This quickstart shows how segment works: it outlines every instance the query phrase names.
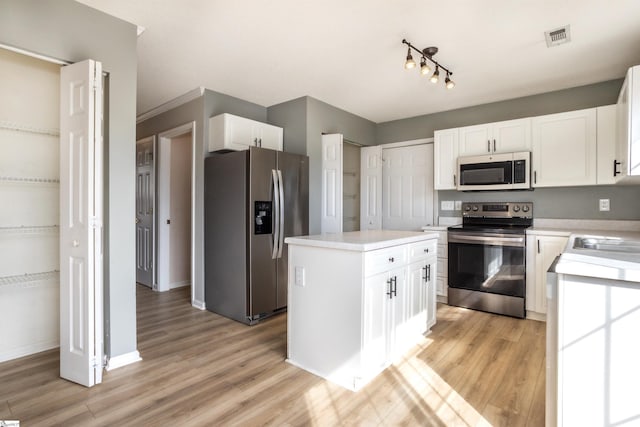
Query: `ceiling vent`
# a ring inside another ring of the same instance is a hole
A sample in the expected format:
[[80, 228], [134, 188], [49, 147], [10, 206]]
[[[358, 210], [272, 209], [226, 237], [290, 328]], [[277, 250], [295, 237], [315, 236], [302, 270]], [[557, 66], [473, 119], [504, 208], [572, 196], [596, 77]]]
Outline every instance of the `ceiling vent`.
[[570, 31], [570, 26], [566, 24], [566, 26], [545, 32], [545, 36], [547, 47], [551, 47], [566, 43], [567, 43], [571, 40]]

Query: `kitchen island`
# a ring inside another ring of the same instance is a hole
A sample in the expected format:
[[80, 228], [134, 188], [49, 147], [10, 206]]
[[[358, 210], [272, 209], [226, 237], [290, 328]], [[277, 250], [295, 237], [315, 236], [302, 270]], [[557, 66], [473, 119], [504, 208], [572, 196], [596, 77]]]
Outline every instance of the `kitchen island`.
[[419, 341], [435, 322], [436, 305], [435, 300], [437, 233], [429, 233], [383, 230], [362, 231], [287, 238], [289, 257], [287, 352], [287, 362], [356, 392]]

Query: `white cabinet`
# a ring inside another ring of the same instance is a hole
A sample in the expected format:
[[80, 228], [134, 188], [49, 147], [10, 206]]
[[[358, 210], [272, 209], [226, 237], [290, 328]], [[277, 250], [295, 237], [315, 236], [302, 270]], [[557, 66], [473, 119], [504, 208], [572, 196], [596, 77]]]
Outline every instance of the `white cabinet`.
[[615, 170], [619, 169], [615, 163], [616, 155], [616, 104], [607, 106], [597, 107], [596, 111], [597, 117], [597, 177], [596, 182], [600, 185], [610, 185], [616, 183]]
[[437, 247], [437, 265], [436, 272], [437, 270], [436, 283], [436, 295], [439, 301], [445, 303], [447, 302], [448, 278], [448, 246], [447, 231], [440, 228], [442, 227], [423, 227], [422, 230], [426, 232], [438, 232]]
[[[297, 245], [295, 237], [288, 240], [289, 248], [288, 357], [289, 362], [352, 390], [358, 390], [420, 340], [424, 334], [435, 322], [436, 239], [421, 240], [403, 244], [393, 244], [386, 248], [362, 251], [323, 247], [307, 246], [315, 243], [306, 241]], [[341, 236], [353, 234], [344, 232], [342, 235], [322, 235], [321, 239], [349, 240]], [[364, 239], [370, 231], [360, 232]], [[295, 281], [296, 273], [301, 280]]]
[[434, 189], [439, 190], [455, 190], [457, 186], [456, 170], [458, 153], [458, 142], [459, 132], [458, 128], [450, 129], [438, 130], [434, 132]]
[[531, 118], [520, 119], [463, 127], [459, 128], [459, 156], [466, 156], [523, 151], [531, 151]]
[[640, 107], [640, 66], [630, 67], [627, 72], [626, 77], [620, 92], [616, 107], [617, 130], [616, 153], [616, 181], [634, 182], [635, 183], [640, 182], [640, 116], [637, 111]]
[[251, 146], [259, 147], [282, 151], [283, 147], [283, 128], [230, 114], [225, 113], [209, 118], [209, 152], [224, 150], [235, 150], [237, 151], [246, 150]]
[[597, 133], [596, 126], [596, 108], [581, 110], [536, 117], [532, 118], [532, 163], [533, 187], [545, 187], [595, 185], [597, 172], [596, 153], [597, 149], [596, 144]]
[[547, 271], [557, 256], [563, 252], [568, 240], [568, 232], [567, 236], [551, 235], [527, 234], [527, 258], [526, 281], [526, 303], [527, 317], [538, 320], [544, 320], [547, 312], [546, 287], [547, 283]]

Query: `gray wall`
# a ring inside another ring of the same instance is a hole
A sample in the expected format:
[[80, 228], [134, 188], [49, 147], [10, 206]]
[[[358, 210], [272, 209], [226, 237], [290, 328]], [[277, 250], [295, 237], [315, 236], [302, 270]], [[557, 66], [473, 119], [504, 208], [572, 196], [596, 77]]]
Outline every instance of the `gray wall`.
[[[460, 109], [377, 124], [376, 140], [378, 144], [428, 137], [432, 137], [435, 130], [542, 115], [612, 104], [616, 102], [623, 80], [614, 80], [605, 82], [553, 92]], [[473, 192], [439, 191], [438, 195], [440, 200], [483, 201], [502, 201], [506, 200], [534, 202], [535, 217], [544, 218], [593, 219], [640, 220], [640, 186], [587, 186], [585, 187], [545, 188], [522, 192]], [[612, 209], [608, 212], [598, 212], [598, 202], [599, 198], [610, 198]], [[439, 211], [440, 216], [460, 216], [460, 211]]]
[[323, 133], [343, 133], [344, 139], [362, 145], [375, 145], [376, 124], [375, 123], [311, 97], [302, 97], [290, 101], [272, 106], [267, 109], [269, 123], [283, 127], [285, 138], [284, 146], [286, 151], [308, 155], [310, 164], [309, 173], [309, 234], [320, 234], [320, 217], [322, 188], [321, 177], [321, 138]]
[[108, 138], [105, 142], [105, 339], [106, 353], [112, 357], [136, 351], [135, 244], [133, 214], [135, 207], [135, 136], [137, 59], [136, 54], [136, 26], [70, 0], [0, 0], [0, 43], [75, 63], [90, 58], [102, 62], [104, 70], [110, 73], [110, 87], [108, 111]]
[[137, 139], [159, 134], [190, 122], [195, 122], [195, 179], [194, 183], [196, 196], [194, 210], [194, 222], [195, 236], [193, 241], [195, 269], [192, 284], [198, 284], [194, 288], [194, 300], [196, 304], [204, 303], [204, 202], [204, 159], [208, 154], [208, 118], [223, 113], [228, 113], [264, 122], [266, 121], [267, 113], [266, 108], [234, 97], [209, 90], [205, 90], [204, 95], [163, 113], [150, 118], [137, 125]]

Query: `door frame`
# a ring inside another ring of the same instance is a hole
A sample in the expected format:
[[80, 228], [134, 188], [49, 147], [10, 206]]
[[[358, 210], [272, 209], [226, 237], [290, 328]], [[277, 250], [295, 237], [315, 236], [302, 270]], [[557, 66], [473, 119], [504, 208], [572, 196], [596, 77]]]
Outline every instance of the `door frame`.
[[191, 286], [191, 299], [192, 305], [195, 297], [195, 261], [194, 257], [195, 249], [195, 226], [196, 222], [195, 213], [196, 155], [196, 122], [192, 121], [158, 134], [156, 171], [156, 216], [155, 220], [156, 228], [155, 234], [156, 238], [156, 264], [154, 289], [161, 292], [170, 290], [169, 283], [169, 262], [171, 254], [170, 237], [166, 227], [161, 227], [160, 215], [168, 210], [169, 206], [170, 182], [170, 155], [171, 139], [191, 132], [191, 239], [190, 262]]

